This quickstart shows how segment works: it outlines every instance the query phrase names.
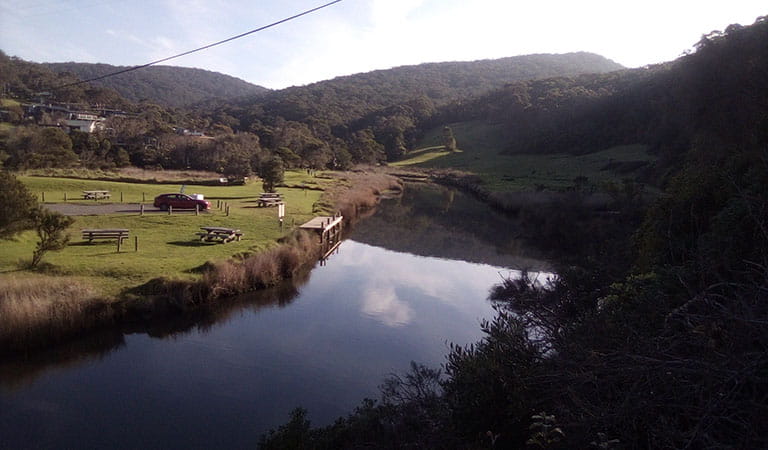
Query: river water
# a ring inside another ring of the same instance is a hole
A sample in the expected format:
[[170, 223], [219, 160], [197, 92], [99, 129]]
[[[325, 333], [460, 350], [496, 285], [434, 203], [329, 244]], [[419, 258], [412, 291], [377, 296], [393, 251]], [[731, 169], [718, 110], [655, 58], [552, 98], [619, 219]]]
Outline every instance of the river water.
[[307, 409], [313, 425], [324, 425], [352, 411], [364, 397], [378, 398], [378, 387], [388, 374], [407, 372], [411, 360], [436, 368], [444, 362], [449, 343], [465, 345], [481, 339], [480, 321], [494, 315], [487, 297], [490, 287], [519, 268], [545, 268], [533, 257], [528, 257], [514, 238], [514, 225], [471, 198], [441, 187], [409, 187], [402, 198], [385, 201], [373, 216], [362, 221], [325, 265], [281, 288], [234, 299], [231, 305], [173, 322], [99, 333], [20, 360], [0, 361], [0, 448], [174, 448], [253, 447], [262, 433], [285, 422], [290, 411], [299, 405]]

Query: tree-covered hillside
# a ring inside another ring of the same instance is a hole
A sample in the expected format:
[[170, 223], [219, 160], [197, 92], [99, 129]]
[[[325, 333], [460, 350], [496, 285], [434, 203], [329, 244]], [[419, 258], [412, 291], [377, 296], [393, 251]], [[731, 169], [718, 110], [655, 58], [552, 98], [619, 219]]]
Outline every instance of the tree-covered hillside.
[[[0, 51], [0, 87], [2, 96], [24, 100], [34, 99], [39, 92], [50, 92], [55, 87], [77, 82], [79, 78], [71, 74], [59, 74], [41, 64], [25, 61], [19, 58], [11, 57]], [[60, 102], [93, 104], [98, 103], [109, 105], [113, 108], [124, 108], [128, 102], [115, 91], [111, 89], [84, 84], [55, 90], [55, 99]]]
[[572, 53], [560, 55], [530, 55], [483, 61], [422, 64], [341, 77], [304, 86], [275, 91], [258, 98], [215, 106], [210, 104], [198, 111], [201, 116], [210, 115], [236, 118], [235, 129], [258, 133], [268, 145], [292, 147], [295, 153], [307, 153], [306, 146], [313, 147], [312, 153], [323, 155], [313, 163], [346, 160], [361, 162], [373, 162], [398, 159], [415, 143], [421, 124], [432, 116], [438, 107], [453, 101], [459, 102], [501, 87], [510, 82], [526, 79], [620, 70], [621, 66], [600, 56], [587, 53]]
[[461, 62], [430, 63], [412, 66], [406, 66], [341, 77], [308, 85], [276, 91], [243, 107], [258, 107], [264, 110], [264, 117], [268, 119], [279, 116], [287, 120], [303, 121], [321, 118], [332, 126], [347, 123], [375, 111], [425, 97], [437, 106], [451, 101], [475, 96], [513, 81], [590, 73], [599, 73], [620, 70], [622, 66], [598, 55], [587, 53], [570, 53], [559, 55], [545, 54], [519, 56], [499, 59]]
[[[226, 101], [242, 97], [264, 94], [269, 90], [228, 75], [201, 69], [167, 66], [152, 66], [92, 82], [96, 86], [101, 86], [113, 89], [129, 100], [136, 102], [147, 101], [170, 107], [182, 107], [214, 99]], [[81, 79], [90, 79], [125, 69], [126, 67], [101, 64], [67, 62], [42, 64], [58, 73], [70, 73]]]

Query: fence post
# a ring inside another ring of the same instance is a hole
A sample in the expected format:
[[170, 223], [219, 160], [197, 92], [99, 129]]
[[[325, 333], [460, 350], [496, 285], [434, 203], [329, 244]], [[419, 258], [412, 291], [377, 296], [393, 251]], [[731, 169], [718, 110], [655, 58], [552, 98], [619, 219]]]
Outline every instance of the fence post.
[[45, 192], [43, 192], [41, 193], [42, 201], [44, 204], [45, 202]]
[[67, 194], [68, 193], [64, 192], [64, 200], [66, 203], [67, 199]]
[[228, 204], [226, 207], [226, 216], [228, 217], [230, 212], [230, 208]]
[[170, 215], [172, 215], [173, 208], [172, 205], [169, 205], [169, 210], [168, 208], [169, 214]]
[[120, 202], [123, 203], [123, 193], [121, 190], [120, 195]]
[[199, 204], [196, 204], [195, 207], [195, 215], [198, 216], [199, 216]]
[[138, 236], [134, 236], [135, 247], [135, 251], [138, 252]]
[[117, 252], [120, 253], [121, 249], [121, 245], [122, 239], [119, 235], [118, 237], [117, 242]]
[[142, 191], [142, 202], [146, 202], [145, 195], [144, 191], [143, 193]]
[[144, 203], [140, 204], [140, 216], [143, 216], [144, 214], [144, 204], [142, 204]]

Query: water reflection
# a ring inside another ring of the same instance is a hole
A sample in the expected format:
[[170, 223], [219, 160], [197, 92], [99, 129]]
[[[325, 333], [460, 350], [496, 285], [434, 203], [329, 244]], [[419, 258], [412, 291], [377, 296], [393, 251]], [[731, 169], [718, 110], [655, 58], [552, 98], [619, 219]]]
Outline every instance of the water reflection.
[[[450, 224], [458, 219], [451, 211], [467, 199], [440, 193], [436, 207], [420, 207], [405, 197], [400, 201], [415, 215], [394, 213], [377, 228], [368, 227], [374, 238], [357, 229], [327, 264], [273, 290], [257, 292], [187, 314], [96, 333], [37, 354], [0, 361], [0, 447], [232, 447], [252, 447], [262, 433], [285, 422], [289, 411], [298, 405], [309, 409], [312, 424], [323, 425], [351, 411], [364, 398], [378, 396], [378, 386], [387, 374], [406, 370], [411, 360], [436, 368], [443, 362], [450, 342], [463, 346], [481, 338], [480, 320], [492, 317], [493, 311], [487, 299], [488, 289], [524, 260], [487, 241], [497, 230], [483, 223], [467, 228]], [[394, 239], [393, 247], [413, 245], [413, 255], [365, 243], [389, 235], [410, 233]], [[493, 253], [494, 265], [458, 260], [458, 243], [464, 243], [470, 261]], [[418, 210], [449, 215], [430, 225]], [[452, 246], [446, 250], [437, 245], [448, 236]], [[484, 230], [485, 237], [471, 237], [469, 230]], [[368, 221], [380, 220], [378, 214], [359, 225], [363, 229]], [[432, 206], [432, 193], [423, 199]]]
[[519, 226], [515, 221], [494, 211], [471, 197], [448, 187], [420, 184], [408, 184], [401, 197], [381, 202], [376, 214], [356, 226], [351, 235], [352, 239], [379, 247], [415, 255], [428, 256], [539, 271], [549, 269], [539, 252], [526, 245], [519, 237]]
[[396, 291], [394, 286], [388, 285], [379, 286], [375, 285], [369, 285], [365, 290], [362, 300], [362, 313], [376, 318], [385, 325], [393, 327], [402, 326], [412, 322], [413, 311], [407, 303], [398, 298]]

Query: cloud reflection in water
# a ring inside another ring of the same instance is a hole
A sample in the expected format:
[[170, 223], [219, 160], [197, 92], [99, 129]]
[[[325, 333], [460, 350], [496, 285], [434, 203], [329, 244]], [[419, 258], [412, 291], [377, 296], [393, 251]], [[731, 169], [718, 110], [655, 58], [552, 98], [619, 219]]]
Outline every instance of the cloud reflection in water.
[[[486, 291], [501, 280], [500, 275], [508, 275], [509, 270], [482, 264], [428, 257], [406, 255], [353, 241], [347, 240], [343, 245], [340, 253], [332, 257], [328, 269], [345, 271], [351, 279], [359, 280], [359, 285], [346, 287], [349, 297], [359, 299], [361, 313], [389, 327], [400, 327], [411, 324], [419, 319], [417, 312], [426, 308], [430, 302], [437, 302], [465, 312], [477, 311], [477, 305], [472, 305], [468, 302], [468, 292]], [[476, 294], [469, 297], [476, 298]]]

